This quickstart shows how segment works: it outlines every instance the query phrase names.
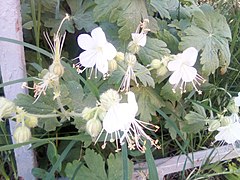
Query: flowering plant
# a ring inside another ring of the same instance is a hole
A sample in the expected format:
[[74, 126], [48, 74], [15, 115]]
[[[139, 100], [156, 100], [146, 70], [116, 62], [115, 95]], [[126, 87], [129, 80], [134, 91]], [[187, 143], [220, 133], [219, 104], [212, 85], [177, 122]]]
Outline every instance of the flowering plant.
[[[30, 95], [20, 94], [14, 102], [0, 103], [1, 118], [12, 118], [18, 122], [18, 126], [13, 136], [18, 143], [32, 143], [36, 147], [48, 143], [47, 150], [49, 165], [44, 170], [36, 168], [32, 171], [36, 177], [50, 179], [57, 174], [71, 178], [110, 179], [114, 176], [118, 179], [132, 177], [133, 163], [146, 160], [149, 166], [149, 179], [158, 179], [152, 153], [158, 157], [164, 157], [169, 145], [174, 144], [182, 150], [187, 147], [193, 133], [213, 133], [211, 142], [234, 144], [240, 140], [238, 129], [240, 128], [238, 115], [239, 97], [225, 99], [228, 92], [224, 91], [224, 102], [220, 109], [213, 112], [213, 107], [218, 107], [218, 102], [212, 102], [209, 98], [215, 96], [214, 92], [219, 92], [221, 88], [214, 86], [214, 78], [220, 68], [223, 75], [230, 63], [230, 52], [228, 44], [231, 39], [231, 32], [225, 17], [208, 5], [198, 5], [191, 1], [183, 1], [173, 0], [169, 3], [155, 0], [147, 1], [140, 0], [106, 1], [100, 0], [88, 1], [67, 0], [61, 3], [63, 9], [67, 14], [59, 22], [53, 23], [56, 19], [50, 18], [43, 23], [50, 30], [54, 38], [50, 38], [47, 32], [44, 33], [45, 40], [41, 39], [42, 43], [47, 42], [52, 54], [42, 52], [41, 59], [46, 55], [51, 61], [42, 61], [40, 68], [35, 64], [36, 69], [32, 75], [36, 76], [32, 82], [24, 82], [22, 87], [30, 89]], [[64, 161], [59, 162], [63, 153], [69, 154]], [[57, 168], [48, 172], [50, 166], [55, 167], [59, 163]], [[201, 142], [199, 146], [211, 146]], [[68, 145], [63, 141], [72, 140]], [[235, 104], [227, 107], [227, 102]], [[179, 11], [178, 18], [174, 12]], [[32, 67], [27, 67], [30, 73]], [[45, 3], [44, 10], [48, 11]]]

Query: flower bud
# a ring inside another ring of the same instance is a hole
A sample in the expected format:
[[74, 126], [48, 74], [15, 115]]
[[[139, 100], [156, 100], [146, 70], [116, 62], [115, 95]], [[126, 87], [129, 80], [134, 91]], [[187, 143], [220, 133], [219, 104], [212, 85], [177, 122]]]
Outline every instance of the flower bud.
[[160, 60], [159, 59], [156, 59], [152, 60], [152, 61], [150, 65], [153, 69], [157, 69], [160, 68], [161, 64], [162, 64]]
[[105, 92], [106, 93], [101, 94], [100, 98], [101, 106], [105, 111], [108, 111], [109, 108], [115, 104], [120, 102], [121, 99], [120, 96], [116, 90], [110, 89]]
[[18, 127], [17, 127], [13, 135], [14, 139], [15, 139], [16, 143], [21, 143], [29, 141], [29, 140], [31, 137], [31, 132], [29, 128], [25, 126], [20, 126]]
[[164, 76], [168, 71], [167, 67], [165, 66], [161, 66], [161, 67], [157, 69], [157, 75], [160, 76]]
[[113, 60], [108, 61], [108, 67], [110, 72], [112, 72], [116, 70], [118, 66], [117, 62], [114, 58]]
[[232, 121], [230, 117], [228, 116], [223, 116], [219, 118], [221, 119], [220, 120], [221, 126], [225, 126], [229, 125]]
[[53, 62], [49, 67], [49, 72], [54, 74], [58, 76], [59, 77], [61, 77], [64, 73], [64, 68], [60, 62]]
[[37, 117], [33, 116], [28, 116], [30, 117], [26, 118], [25, 123], [25, 125], [29, 127], [29, 128], [33, 128], [37, 126], [38, 122], [38, 121]]
[[16, 111], [16, 109], [15, 104], [7, 99], [3, 97], [0, 97], [0, 121], [1, 119], [1, 118], [6, 117], [12, 116], [10, 115]]
[[89, 135], [93, 138], [96, 138], [101, 131], [102, 129], [102, 123], [97, 119], [91, 119], [87, 122], [86, 126], [86, 130]]
[[217, 130], [220, 126], [220, 121], [218, 120], [213, 120], [209, 122], [209, 126], [208, 129], [209, 131], [213, 131]]
[[134, 66], [137, 60], [135, 55], [131, 53], [126, 53], [125, 58], [126, 63], [127, 61], [128, 66]]
[[95, 109], [93, 108], [85, 107], [82, 112], [82, 115], [83, 119], [88, 120], [92, 119], [94, 117], [95, 113]]
[[140, 47], [136, 42], [132, 41], [130, 41], [128, 45], [128, 50], [133, 54], [135, 54], [139, 52], [140, 48]]
[[101, 121], [103, 121], [104, 117], [105, 117], [107, 112], [106, 113], [105, 109], [100, 108], [102, 109], [98, 111], [98, 119]]
[[117, 54], [114, 59], [119, 62], [124, 60], [124, 53], [120, 52], [117, 52]]

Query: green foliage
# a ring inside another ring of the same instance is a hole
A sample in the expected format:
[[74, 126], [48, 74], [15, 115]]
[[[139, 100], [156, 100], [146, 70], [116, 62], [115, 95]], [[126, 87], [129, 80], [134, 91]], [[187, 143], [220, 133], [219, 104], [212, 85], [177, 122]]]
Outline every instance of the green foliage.
[[[86, 164], [84, 166], [82, 161], [79, 161], [75, 160], [71, 163], [68, 163], [66, 167], [65, 172], [68, 178], [78, 179], [82, 179], [83, 178], [87, 180], [94, 179], [98, 179], [107, 180], [105, 179], [113, 180], [122, 179], [122, 167], [123, 169], [121, 155], [120, 153], [115, 155], [111, 154], [109, 156], [107, 160], [108, 170], [106, 173], [105, 168], [105, 164], [100, 154], [95, 153], [94, 150], [87, 149], [83, 158]], [[130, 163], [129, 172], [132, 172], [132, 167], [133, 169], [132, 163]]]
[[192, 46], [196, 47], [198, 50], [202, 50], [200, 61], [203, 66], [202, 70], [205, 75], [209, 75], [214, 72], [218, 67], [222, 67], [227, 68], [230, 62], [230, 52], [228, 44], [228, 41], [231, 40], [231, 32], [229, 27], [224, 16], [221, 15], [217, 12], [208, 7], [202, 6], [204, 7], [193, 12], [193, 21], [191, 26], [183, 31], [187, 34], [181, 38], [183, 42], [180, 42], [180, 48], [185, 49]]
[[[67, 31], [66, 41], [63, 48], [61, 63], [64, 68], [64, 75], [59, 79], [60, 97], [56, 96], [54, 86], [48, 86], [46, 92], [42, 93], [36, 103], [31, 90], [29, 95], [20, 94], [14, 101], [17, 106], [21, 107], [28, 113], [35, 115], [38, 119], [38, 127], [32, 130], [33, 137], [29, 142], [21, 144], [9, 144], [0, 138], [0, 151], [7, 151], [31, 143], [33, 148], [44, 149], [46, 166], [41, 168], [33, 168], [32, 173], [35, 177], [43, 179], [54, 179], [58, 176], [65, 176], [71, 179], [104, 179], [114, 180], [121, 179], [131, 179], [133, 170], [133, 162], [147, 161], [150, 179], [158, 179], [154, 158], [164, 157], [170, 155], [178, 155], [210, 146], [212, 136], [207, 130], [208, 122], [213, 113], [224, 113], [225, 106], [229, 98], [227, 94], [236, 95], [239, 90], [239, 70], [240, 66], [238, 60], [240, 56], [239, 45], [239, 27], [240, 17], [234, 6], [221, 1], [212, 1], [213, 6], [203, 4], [197, 5], [194, 0], [152, 0], [148, 1], [140, 0], [50, 0], [32, 1], [26, 0], [21, 3], [25, 42], [22, 42], [1, 37], [1, 41], [19, 44], [27, 47], [26, 53], [28, 73], [35, 75], [40, 73], [39, 78], [43, 78], [45, 69], [52, 61], [53, 55], [46, 50], [47, 44], [42, 36], [43, 32], [51, 32], [50, 35], [55, 34], [54, 38], [49, 38], [56, 41], [56, 32], [62, 19], [67, 12], [71, 18], [64, 22], [61, 28], [61, 34]], [[147, 42], [144, 47], [139, 46], [140, 50], [136, 54], [137, 61], [133, 68], [139, 87], [131, 78], [130, 89], [135, 93], [138, 105], [138, 113], [136, 118], [160, 126], [162, 135], [157, 132], [150, 135], [161, 142], [162, 150], [153, 154], [151, 146], [147, 141], [145, 156], [136, 151], [127, 150], [127, 143], [122, 146], [122, 152], [114, 152], [114, 143], [109, 143], [103, 151], [100, 147], [105, 131], [100, 139], [100, 144], [92, 142], [91, 137], [84, 132], [87, 121], [82, 118], [82, 113], [85, 107], [92, 108], [98, 106], [101, 93], [108, 89], [118, 89], [129, 65], [124, 60], [117, 62], [117, 69], [103, 80], [102, 76], [88, 78], [91, 70], [78, 74], [72, 66], [72, 58], [77, 58], [82, 51], [78, 46], [76, 40], [79, 34], [91, 32], [95, 27], [100, 26], [106, 34], [106, 39], [116, 47], [117, 51], [125, 54], [129, 52], [128, 43], [132, 40], [130, 35], [136, 31], [143, 19], [149, 19], [149, 23], [146, 28], [150, 29], [147, 35]], [[202, 95], [197, 95], [187, 85], [187, 92], [182, 94], [178, 86], [175, 93], [172, 86], [168, 80], [172, 72], [168, 71], [164, 75], [160, 75], [150, 65], [153, 59], [162, 59], [180, 53], [188, 47], [194, 47], [199, 51], [197, 61], [194, 66], [199, 74], [203, 74], [208, 83], [202, 86]], [[39, 79], [27, 78], [1, 84], [0, 87], [26, 81], [36, 83], [43, 82]], [[204, 103], [206, 99], [213, 103], [208, 106]], [[235, 166], [229, 164], [229, 169], [237, 170]], [[222, 7], [233, 8], [231, 13]], [[4, 166], [0, 166], [0, 172], [4, 172]], [[194, 171], [192, 177], [199, 177]], [[46, 139], [34, 139], [35, 136]], [[220, 75], [216, 69], [221, 68]], [[227, 75], [222, 76], [228, 68]], [[36, 46], [29, 44], [35, 42]], [[55, 145], [52, 141], [56, 141]]]

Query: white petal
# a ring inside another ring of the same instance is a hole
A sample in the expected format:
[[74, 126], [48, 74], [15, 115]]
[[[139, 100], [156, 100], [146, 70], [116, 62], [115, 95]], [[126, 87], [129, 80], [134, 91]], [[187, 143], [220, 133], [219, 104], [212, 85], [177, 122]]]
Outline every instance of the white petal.
[[82, 52], [79, 57], [80, 61], [80, 63], [85, 67], [89, 67], [87, 68], [92, 67], [96, 64], [96, 63], [98, 59], [97, 55], [96, 57], [96, 52], [94, 51], [89, 50]]
[[182, 71], [175, 71], [170, 77], [169, 79], [169, 83], [173, 85], [176, 84], [178, 84], [180, 81], [182, 77], [181, 72]]
[[135, 94], [132, 92], [130, 91], [127, 93], [128, 97], [129, 111], [131, 114], [131, 116], [135, 117], [137, 113], [138, 109], [138, 103], [137, 105]]
[[184, 65], [183, 66], [181, 70], [182, 70], [182, 80], [186, 82], [191, 82], [195, 79], [197, 74], [197, 70], [193, 67], [188, 66]]
[[240, 107], [240, 94], [239, 92], [237, 97], [234, 97], [234, 101], [236, 106]]
[[104, 58], [106, 57], [103, 57], [102, 53], [98, 53], [97, 56], [96, 67], [98, 70], [99, 71], [103, 74], [106, 74], [108, 71], [108, 63], [107, 59]]
[[95, 47], [96, 47], [96, 42], [94, 42], [94, 41], [90, 35], [86, 34], [82, 34], [78, 36], [77, 40], [78, 44], [83, 50], [87, 50], [92, 49]]
[[139, 45], [143, 47], [145, 46], [146, 42], [147, 39], [146, 34], [142, 33], [138, 34], [140, 33], [132, 33], [131, 35], [134, 42]]
[[198, 50], [193, 47], [190, 47], [186, 49], [186, 51], [185, 49], [181, 55], [181, 57], [183, 61], [184, 64], [189, 66], [193, 66], [195, 63], [197, 59], [198, 54]]
[[174, 60], [169, 62], [168, 63], [167, 67], [169, 71], [175, 71], [181, 68], [182, 63], [183, 62], [178, 59]]
[[112, 60], [117, 54], [117, 52], [114, 46], [110, 43], [107, 43], [102, 47], [103, 55], [107, 60]]
[[129, 105], [126, 103], [120, 103], [111, 107], [108, 111], [105, 117], [104, 116], [103, 124], [103, 128], [109, 133], [111, 133], [115, 131], [122, 130], [122, 131], [126, 130], [130, 127], [130, 123], [132, 118], [134, 119], [134, 117], [129, 116]]
[[106, 37], [104, 32], [103, 32], [102, 28], [98, 27], [94, 29], [93, 29], [91, 33], [91, 35], [96, 44], [101, 47], [102, 46], [106, 43], [107, 43]]

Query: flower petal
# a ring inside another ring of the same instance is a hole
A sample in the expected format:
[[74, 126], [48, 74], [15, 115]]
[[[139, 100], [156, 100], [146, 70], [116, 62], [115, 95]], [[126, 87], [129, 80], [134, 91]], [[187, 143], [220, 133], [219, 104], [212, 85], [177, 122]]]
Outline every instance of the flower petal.
[[106, 43], [102, 48], [102, 52], [104, 57], [108, 60], [112, 60], [117, 54], [117, 52], [114, 46], [110, 43]]
[[169, 81], [169, 83], [173, 85], [176, 84], [178, 84], [180, 81], [182, 77], [181, 71], [176, 71], [170, 76]]
[[92, 48], [96, 47], [96, 42], [94, 42], [94, 41], [90, 35], [86, 34], [82, 34], [78, 36], [77, 40], [78, 44], [80, 47], [81, 48], [84, 50], [94, 49]]
[[142, 33], [132, 33], [131, 35], [133, 40], [136, 44], [142, 46], [143, 48], [146, 44], [146, 40], [147, 40], [146, 34]]
[[107, 43], [106, 37], [104, 32], [103, 31], [101, 27], [96, 27], [98, 28], [93, 29], [91, 33], [91, 35], [94, 41], [97, 45], [97, 46], [101, 46], [100, 47], [104, 45], [106, 43]]
[[193, 66], [195, 63], [197, 59], [198, 54], [198, 50], [193, 47], [190, 47], [183, 51], [182, 55], [181, 53], [181, 58], [184, 64], [189, 66]]
[[183, 62], [178, 59], [174, 60], [169, 62], [168, 63], [167, 67], [169, 71], [175, 71], [181, 68], [182, 63]]
[[181, 71], [182, 69], [182, 80], [186, 82], [191, 82], [195, 79], [197, 74], [197, 70], [193, 67], [188, 67], [190, 66], [183, 65]]
[[102, 54], [103, 53], [97, 53], [96, 57], [97, 55], [96, 67], [98, 70], [99, 71], [103, 74], [106, 74], [108, 71], [108, 62], [104, 57]]
[[96, 63], [98, 61], [98, 57], [96, 56], [96, 52], [91, 50], [87, 50], [87, 51], [82, 52], [79, 57], [80, 61], [81, 64], [85, 67], [90, 68], [88, 67], [93, 67]]
[[237, 97], [234, 97], [234, 101], [236, 106], [240, 107], [240, 94], [239, 92]]

